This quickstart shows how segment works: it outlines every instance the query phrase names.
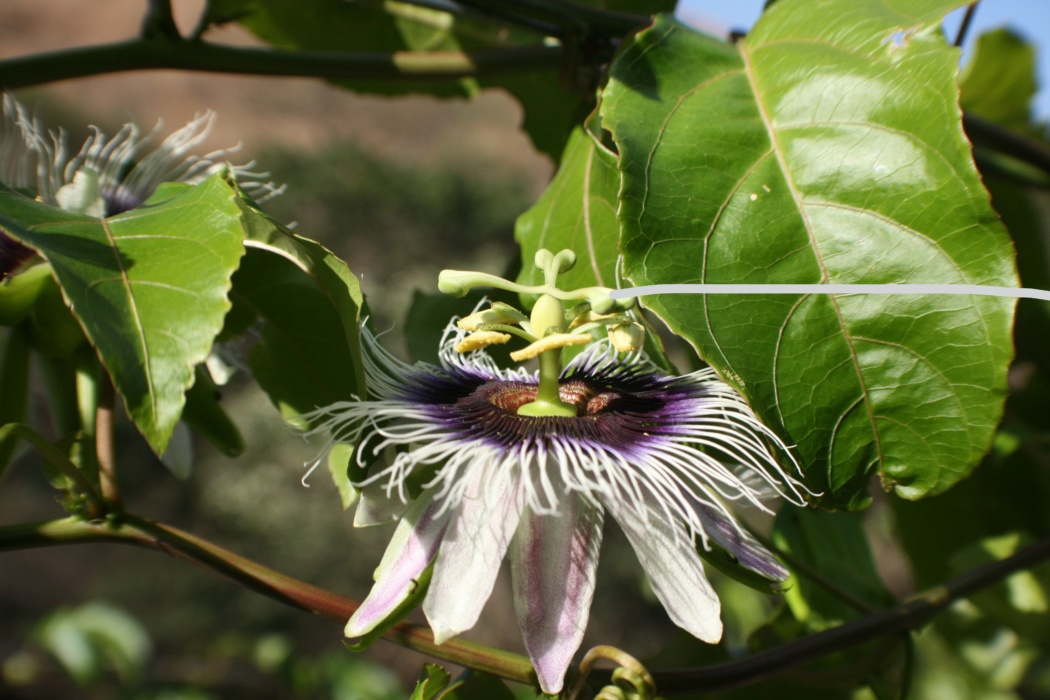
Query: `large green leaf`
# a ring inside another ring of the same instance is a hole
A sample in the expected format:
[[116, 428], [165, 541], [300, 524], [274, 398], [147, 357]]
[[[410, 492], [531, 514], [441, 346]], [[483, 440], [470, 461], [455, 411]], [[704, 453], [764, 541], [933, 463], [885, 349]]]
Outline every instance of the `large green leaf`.
[[[622, 248], [628, 280], [634, 283], [961, 283], [1016, 286], [1011, 246], [974, 169], [957, 107], [957, 54], [939, 34], [939, 20], [958, 1], [780, 0], [765, 13], [744, 42], [730, 46], [662, 17], [616, 60], [602, 106], [603, 123], [620, 147]], [[987, 448], [1002, 409], [1010, 344], [1013, 301], [986, 297], [841, 295], [655, 296], [645, 302], [747, 396], [754, 408], [794, 446], [809, 485], [831, 506], [856, 508], [866, 505], [868, 477], [875, 474], [907, 499], [942, 491], [970, 472]]]
[[216, 176], [165, 201], [104, 220], [55, 209], [7, 190], [0, 191], [0, 222], [9, 234], [36, 249], [50, 264], [65, 299], [85, 331], [126, 404], [129, 415], [157, 453], [162, 454], [183, 408], [185, 391], [194, 381], [194, 367], [206, 358], [230, 305], [227, 296], [231, 276], [243, 254], [243, 229], [234, 191], [220, 176]]
[[577, 127], [573, 132], [562, 156], [557, 174], [537, 203], [518, 218], [514, 234], [522, 250], [522, 267], [518, 277], [518, 283], [533, 285], [544, 284], [542, 273], [533, 263], [536, 252], [543, 247], [554, 252], [571, 248], [577, 255], [577, 265], [559, 278], [559, 285], [567, 289], [591, 286], [615, 287], [615, 273], [619, 227], [616, 216], [619, 175], [616, 169], [616, 156], [596, 142], [583, 127]]

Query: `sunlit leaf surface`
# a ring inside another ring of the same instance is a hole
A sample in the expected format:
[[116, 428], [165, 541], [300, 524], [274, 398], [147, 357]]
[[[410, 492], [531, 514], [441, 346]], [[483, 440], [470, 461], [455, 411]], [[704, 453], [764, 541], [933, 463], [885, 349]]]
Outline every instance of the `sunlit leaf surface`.
[[[941, 16], [960, 2], [780, 1], [768, 11], [741, 45], [725, 44], [663, 17], [617, 60], [603, 106], [603, 126], [611, 131], [620, 150], [622, 246], [627, 276], [634, 283], [920, 283], [1017, 284], [1011, 248], [973, 165], [957, 107], [957, 54], [938, 33]], [[986, 297], [839, 295], [783, 296], [679, 296], [650, 297], [645, 301], [747, 397], [768, 422], [779, 427], [793, 445], [810, 484], [831, 505], [856, 508], [867, 502], [867, 477], [877, 474], [904, 497], [916, 498], [943, 490], [968, 473], [987, 449], [1002, 410], [1014, 302]]]
[[243, 232], [233, 190], [217, 175], [199, 185], [153, 206], [133, 210], [109, 219], [99, 219], [55, 209], [8, 191], [0, 191], [0, 221], [6, 231], [39, 251], [48, 261], [66, 299], [124, 399], [129, 415], [158, 454], [163, 452], [183, 408], [185, 391], [194, 380], [194, 367], [206, 358], [230, 305], [227, 296], [231, 276], [243, 254]]

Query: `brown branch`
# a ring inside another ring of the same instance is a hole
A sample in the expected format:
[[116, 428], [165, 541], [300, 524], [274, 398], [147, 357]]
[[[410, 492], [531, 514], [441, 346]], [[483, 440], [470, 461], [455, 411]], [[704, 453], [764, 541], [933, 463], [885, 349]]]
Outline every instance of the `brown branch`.
[[171, 41], [160, 39], [138, 39], [124, 42], [44, 53], [0, 60], [0, 86], [11, 89], [97, 75], [140, 70], [171, 69], [246, 75], [323, 78], [329, 80], [444, 80], [559, 69], [562, 62], [562, 47], [539, 45], [493, 50], [463, 51], [398, 51], [387, 53], [321, 52], [224, 46], [201, 41]]
[[[88, 522], [74, 518], [0, 528], [0, 551], [86, 542], [116, 542], [161, 551], [188, 561], [244, 587], [287, 605], [331, 620], [342, 626], [359, 606], [358, 602], [287, 576], [191, 534], [167, 525], [128, 515], [120, 517], [120, 521]], [[535, 685], [535, 677], [530, 661], [525, 657], [461, 639], [451, 639], [439, 645], [434, 642], [432, 632], [424, 626], [403, 622], [396, 625], [383, 636], [387, 640], [430, 656], [489, 673], [513, 681]]]

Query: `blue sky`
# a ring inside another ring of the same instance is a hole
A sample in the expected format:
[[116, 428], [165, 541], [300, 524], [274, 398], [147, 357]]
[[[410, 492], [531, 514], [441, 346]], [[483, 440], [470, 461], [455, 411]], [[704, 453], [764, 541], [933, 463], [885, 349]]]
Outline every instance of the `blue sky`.
[[[1050, 120], [1050, 91], [1046, 87], [1050, 81], [1050, 3], [1046, 0], [983, 0], [977, 8], [964, 48], [963, 64], [967, 61], [966, 50], [981, 32], [1007, 25], [1036, 45], [1038, 61], [1037, 78], [1040, 88], [1033, 105], [1033, 112], [1036, 118], [1043, 121]], [[680, 0], [678, 14], [682, 19], [722, 34], [729, 28], [745, 29], [751, 26], [761, 13], [765, 0]], [[948, 15], [945, 26], [949, 36], [954, 37], [961, 22], [963, 9]]]

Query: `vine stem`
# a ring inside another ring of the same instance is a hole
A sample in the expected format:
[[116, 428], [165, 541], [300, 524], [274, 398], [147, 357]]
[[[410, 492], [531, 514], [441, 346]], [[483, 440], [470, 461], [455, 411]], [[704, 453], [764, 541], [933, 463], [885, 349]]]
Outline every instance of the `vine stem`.
[[148, 9], [142, 25], [141, 34], [144, 38], [159, 37], [174, 41], [178, 41], [182, 39], [175, 22], [171, 4], [171, 0], [147, 0]]
[[919, 628], [956, 601], [967, 597], [1001, 581], [1014, 573], [1031, 568], [1050, 559], [1050, 537], [1046, 537], [1006, 558], [971, 570], [902, 604], [738, 660], [689, 669], [652, 671], [660, 695], [677, 695], [725, 690], [753, 683], [819, 658], [832, 652], [855, 646], [884, 636]]
[[[114, 542], [134, 545], [163, 552], [191, 562], [251, 590], [295, 608], [321, 616], [342, 626], [359, 606], [358, 602], [287, 576], [175, 527], [131, 515], [114, 515], [110, 520], [91, 522], [72, 517], [46, 522], [0, 527], [0, 551], [89, 542]], [[525, 657], [461, 639], [451, 639], [439, 645], [434, 642], [431, 631], [423, 626], [402, 622], [383, 635], [387, 640], [430, 656], [496, 675], [509, 680], [535, 685], [536, 681], [531, 662]]]
[[42, 53], [0, 60], [0, 80], [4, 88], [11, 89], [97, 75], [149, 69], [172, 69], [247, 75], [322, 78], [332, 80], [445, 80], [541, 70], [557, 70], [562, 66], [562, 47], [541, 45], [477, 51], [397, 51], [389, 53], [297, 51], [225, 46], [201, 41], [175, 41], [153, 38], [144, 38], [109, 44]]
[[114, 445], [114, 428], [116, 397], [115, 390], [107, 374], [100, 380], [95, 422], [95, 432], [96, 452], [99, 469], [99, 481], [102, 496], [111, 508], [121, 509], [121, 500], [119, 486], [117, 479]]
[[978, 4], [979, 0], [975, 0], [969, 3], [966, 10], [953, 46], [960, 47], [965, 40], [967, 34]]
[[[1050, 536], [1004, 559], [974, 569], [900, 605], [738, 660], [681, 670], [651, 671], [660, 695], [679, 695], [730, 689], [762, 680], [839, 650], [920, 627], [951, 604], [999, 582], [1010, 575], [1050, 559]], [[104, 522], [90, 522], [75, 518], [0, 527], [0, 551], [75, 543], [110, 541], [140, 546], [180, 557], [284, 604], [328, 618], [342, 625], [358, 607], [358, 602], [296, 580], [171, 526], [125, 514]], [[407, 648], [514, 681], [535, 685], [535, 676], [528, 658], [455, 638], [440, 645], [434, 644], [431, 632], [423, 626], [402, 622], [390, 630], [384, 638]], [[601, 682], [603, 673], [590, 674]]]
[[64, 453], [28, 426], [20, 423], [10, 423], [0, 427], [0, 441], [12, 435], [28, 442], [49, 464], [70, 481], [76, 491], [86, 499], [89, 514], [93, 517], [102, 517], [110, 508], [104, 497], [78, 467], [69, 460]]

